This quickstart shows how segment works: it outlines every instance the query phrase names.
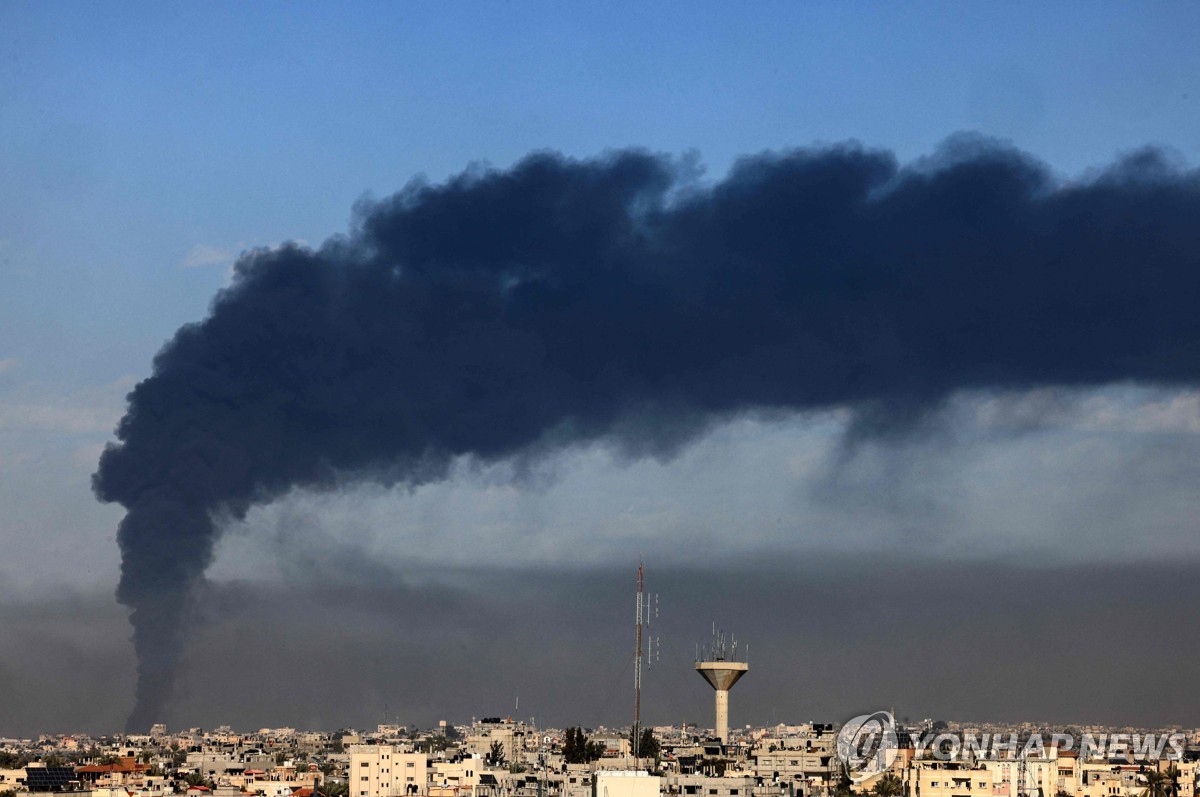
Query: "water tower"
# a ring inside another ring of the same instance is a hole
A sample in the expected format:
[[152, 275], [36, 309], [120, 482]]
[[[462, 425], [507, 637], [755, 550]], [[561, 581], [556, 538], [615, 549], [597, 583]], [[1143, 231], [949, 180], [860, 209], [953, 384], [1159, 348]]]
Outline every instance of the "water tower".
[[[748, 661], [737, 661], [737, 641], [733, 638], [727, 639], [725, 634], [718, 632], [714, 626], [711, 646], [698, 648], [695, 665], [695, 669], [715, 689], [715, 732], [723, 744], [728, 744], [728, 705], [729, 691], [738, 680], [748, 671]], [[748, 660], [748, 644], [745, 656]]]

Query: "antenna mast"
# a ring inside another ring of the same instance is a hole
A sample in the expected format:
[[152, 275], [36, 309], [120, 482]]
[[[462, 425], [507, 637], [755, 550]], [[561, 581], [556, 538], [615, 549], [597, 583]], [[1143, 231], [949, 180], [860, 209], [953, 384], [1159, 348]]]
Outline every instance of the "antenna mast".
[[644, 582], [643, 565], [640, 561], [637, 573], [636, 600], [635, 644], [634, 680], [635, 692], [635, 713], [633, 729], [631, 736], [632, 748], [635, 759], [639, 758], [640, 746], [640, 717], [643, 655], [643, 628], [645, 617]]
[[657, 617], [659, 612], [658, 595], [654, 593], [652, 601], [644, 592], [644, 568], [639, 560], [636, 591], [635, 644], [634, 676], [635, 696], [635, 705], [634, 722], [631, 735], [631, 747], [635, 758], [640, 758], [641, 726], [641, 694], [643, 670], [649, 670], [661, 655], [661, 641], [648, 633], [652, 619]]

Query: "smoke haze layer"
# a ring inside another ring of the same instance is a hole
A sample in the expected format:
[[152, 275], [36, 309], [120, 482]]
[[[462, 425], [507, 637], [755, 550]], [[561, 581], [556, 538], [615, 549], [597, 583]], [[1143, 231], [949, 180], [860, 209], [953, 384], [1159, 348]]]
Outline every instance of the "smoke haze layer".
[[933, 158], [901, 169], [889, 153], [850, 146], [747, 157], [715, 185], [701, 183], [688, 163], [634, 150], [582, 161], [537, 153], [508, 170], [473, 169], [438, 186], [415, 182], [388, 200], [361, 205], [352, 231], [315, 249], [293, 245], [246, 253], [204, 321], [182, 327], [155, 359], [153, 376], [139, 384], [93, 481], [98, 496], [128, 509], [119, 531], [123, 570], [117, 598], [131, 609], [140, 680], [130, 728], [148, 728], [168, 701], [181, 646], [180, 621], [209, 563], [223, 522], [295, 488], [326, 488], [357, 479], [414, 485], [443, 478], [459, 456], [491, 461], [603, 439], [634, 455], [668, 456], [707, 427], [740, 413], [848, 407], [861, 434], [907, 428], [956, 391], [1115, 383], [1194, 384], [1200, 376], [1200, 178], [1153, 151], [1140, 152], [1083, 182], [1063, 183], [1028, 155], [986, 141], [958, 138]]

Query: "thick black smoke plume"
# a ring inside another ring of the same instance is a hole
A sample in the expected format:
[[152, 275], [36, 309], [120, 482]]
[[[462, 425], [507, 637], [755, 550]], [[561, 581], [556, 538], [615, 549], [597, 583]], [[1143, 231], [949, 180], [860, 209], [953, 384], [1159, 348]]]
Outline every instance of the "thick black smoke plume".
[[183, 327], [155, 359], [153, 376], [140, 384], [94, 479], [97, 495], [129, 509], [118, 533], [124, 561], [118, 599], [130, 608], [141, 669], [131, 729], [156, 722], [169, 696], [188, 596], [210, 562], [221, 522], [297, 487], [318, 488], [360, 478], [413, 484], [443, 478], [457, 456], [491, 460], [579, 441], [609, 439], [636, 453], [667, 453], [711, 423], [743, 411], [847, 406], [874, 423], [904, 423], [958, 390], [1117, 382], [1192, 383], [1200, 380], [1200, 178], [1148, 150], [1082, 182], [1064, 185], [1032, 158], [997, 145], [960, 138], [930, 160], [901, 170], [889, 154], [850, 146], [747, 157], [716, 185], [700, 184], [687, 164], [640, 152], [617, 152], [586, 162], [537, 153], [507, 171], [474, 170], [440, 185], [413, 184], [390, 199], [362, 207], [354, 230], [315, 249], [292, 245], [245, 254], [204, 321]]

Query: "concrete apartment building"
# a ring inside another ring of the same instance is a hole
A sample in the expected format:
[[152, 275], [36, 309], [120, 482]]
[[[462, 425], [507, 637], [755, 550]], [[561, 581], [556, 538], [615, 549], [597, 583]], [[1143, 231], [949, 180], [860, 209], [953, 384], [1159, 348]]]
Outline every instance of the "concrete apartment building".
[[[1024, 788], [1020, 787], [1020, 763], [1013, 758], [982, 759], [971, 762], [914, 759], [901, 755], [890, 770], [900, 777], [909, 797], [1055, 797], [1060, 794], [1069, 797], [1143, 797], [1146, 789], [1146, 778], [1142, 764], [1105, 761], [1081, 761], [1076, 753], [1046, 746], [1039, 756], [1025, 758]], [[1165, 770], [1172, 762], [1178, 772], [1177, 797], [1196, 797], [1196, 779], [1200, 771], [1197, 761], [1162, 762], [1158, 765]], [[880, 775], [856, 786], [856, 791], [869, 792]]]
[[917, 761], [903, 771], [901, 777], [907, 793], [915, 797], [988, 797], [1001, 797], [1008, 793], [1005, 789], [999, 788], [995, 780], [996, 772], [977, 766], [973, 767], [959, 762], [931, 762]]
[[[1079, 761], [1074, 753], [1061, 753], [1056, 747], [1043, 748], [1040, 755], [1027, 757], [1024, 761], [1025, 770], [1023, 790], [1020, 784], [1020, 763], [1014, 758], [982, 758], [972, 761], [944, 761], [901, 755], [891, 769], [900, 776], [908, 794], [914, 797], [1018, 797], [1018, 792], [1025, 797], [1053, 797], [1058, 794], [1082, 797], [1079, 791]], [[869, 788], [874, 781], [862, 784]]]
[[25, 782], [25, 767], [11, 769], [0, 769], [0, 791], [17, 790], [23, 787]]
[[644, 771], [632, 770], [601, 770], [594, 773], [592, 784], [591, 797], [659, 797], [661, 779]]
[[[1080, 789], [1071, 797], [1142, 797], [1146, 790], [1146, 780], [1140, 764], [1115, 764], [1104, 762], [1090, 762], [1082, 766]], [[1180, 794], [1182, 794], [1185, 779], [1180, 777]], [[1194, 762], [1190, 762], [1190, 767], [1194, 768]]]
[[1178, 772], [1178, 797], [1196, 797], [1198, 781], [1200, 781], [1200, 760], [1175, 762], [1175, 766]]
[[470, 734], [464, 742], [465, 751], [483, 758], [489, 755], [493, 744], [500, 743], [506, 762], [515, 762], [523, 760], [529, 730], [524, 724], [506, 720], [504, 721], [486, 721], [475, 723]]
[[592, 765], [584, 764], [566, 764], [563, 768], [561, 779], [561, 797], [589, 797], [594, 773]]
[[257, 770], [264, 771], [276, 767], [275, 757], [256, 749], [249, 751], [240, 751], [235, 748], [218, 748], [186, 753], [185, 763], [187, 767], [207, 778], [218, 780], [225, 776], [240, 775], [248, 770]]
[[823, 792], [829, 787], [836, 756], [836, 737], [831, 726], [824, 724], [809, 724], [800, 726], [780, 726], [772, 730], [772, 734], [759, 738], [750, 752], [754, 775], [761, 784], [786, 788], [789, 794], [806, 795]]
[[479, 785], [486, 767], [483, 759], [475, 756], [469, 756], [463, 759], [447, 761], [434, 760], [430, 762], [428, 794], [432, 797], [462, 797], [466, 795], [474, 796]]
[[352, 745], [349, 749], [349, 766], [347, 772], [347, 782], [350, 797], [402, 797], [406, 795], [423, 795], [428, 793], [429, 769], [428, 756], [424, 753], [407, 752], [395, 745]]
[[[1047, 748], [1041, 757], [1029, 757], [1025, 759], [1024, 795], [1042, 795], [1046, 797], [1052, 797], [1060, 791], [1065, 791], [1065, 784], [1060, 781], [1058, 772], [1059, 766], [1056, 748]], [[1017, 760], [1002, 759], [981, 761], [978, 766], [992, 773], [993, 793], [996, 797], [1018, 797], [1020, 764]]]
[[756, 778], [744, 775], [730, 775], [719, 777], [712, 777], [701, 775], [669, 775], [664, 778], [664, 794], [685, 797], [755, 797]]

